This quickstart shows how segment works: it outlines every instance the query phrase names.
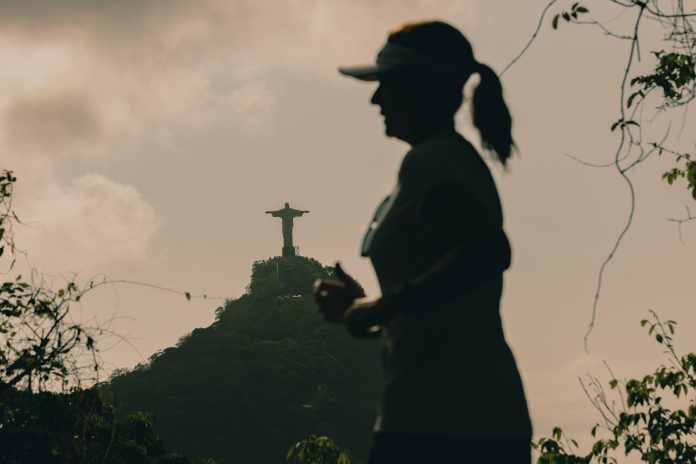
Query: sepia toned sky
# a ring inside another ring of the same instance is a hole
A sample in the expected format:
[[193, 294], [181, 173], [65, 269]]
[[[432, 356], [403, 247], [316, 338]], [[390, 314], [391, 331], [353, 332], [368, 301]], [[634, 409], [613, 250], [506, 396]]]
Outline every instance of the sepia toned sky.
[[[392, 27], [406, 20], [440, 18], [457, 26], [471, 39], [477, 59], [500, 71], [518, 53], [534, 31], [545, 1], [463, 0], [127, 0], [103, 2], [84, 0], [0, 1], [0, 167], [11, 167], [19, 178], [14, 206], [28, 226], [17, 229], [17, 245], [29, 251], [27, 267], [34, 266], [47, 281], [58, 285], [75, 273], [79, 282], [98, 274], [228, 298], [243, 294], [253, 261], [281, 253], [280, 223], [263, 212], [286, 203], [311, 212], [295, 222], [295, 239], [301, 253], [331, 265], [338, 259], [373, 293], [378, 289], [369, 263], [359, 257], [359, 241], [375, 206], [391, 188], [406, 144], [385, 138], [378, 109], [368, 104], [374, 86], [338, 76], [337, 66], [371, 62]], [[507, 272], [502, 311], [507, 336], [522, 372], [537, 434], [548, 434], [554, 424], [581, 438], [598, 419], [576, 380], [587, 373], [609, 380], [601, 360], [606, 360], [619, 377], [644, 374], [664, 358], [638, 325], [650, 309], [678, 322], [677, 349], [694, 351], [693, 264], [696, 253], [696, 226], [684, 223], [681, 242], [676, 225], [665, 218], [684, 216], [691, 197], [683, 185], [667, 186], [659, 177], [672, 160], [654, 156], [630, 172], [637, 190], [636, 220], [607, 270], [589, 355], [583, 348], [583, 337], [591, 315], [597, 272], [628, 216], [629, 190], [613, 168], [590, 168], [570, 158], [568, 154], [593, 163], [611, 162], [619, 135], [608, 128], [618, 117], [619, 85], [629, 45], [589, 27], [562, 25], [557, 32], [550, 29], [549, 20], [528, 53], [505, 74], [503, 82], [520, 151], [507, 173], [492, 167], [500, 190], [513, 249], [513, 267]], [[105, 339], [103, 356], [110, 369], [134, 366], [195, 328], [211, 324], [218, 301], [186, 301], [183, 297], [142, 287], [119, 285], [94, 292], [84, 299], [76, 317], [105, 323], [128, 340]], [[673, 148], [693, 151], [694, 113], [672, 117]], [[659, 32], [645, 27], [641, 68], [649, 69], [651, 42], [659, 49]], [[598, 1], [584, 1], [596, 19], [614, 18], [618, 12]], [[660, 140], [671, 119], [661, 117], [645, 137]], [[459, 128], [477, 144], [465, 107], [458, 116]], [[619, 31], [632, 20], [626, 15], [611, 22]], [[675, 136], [682, 121], [685, 129], [681, 138]]]

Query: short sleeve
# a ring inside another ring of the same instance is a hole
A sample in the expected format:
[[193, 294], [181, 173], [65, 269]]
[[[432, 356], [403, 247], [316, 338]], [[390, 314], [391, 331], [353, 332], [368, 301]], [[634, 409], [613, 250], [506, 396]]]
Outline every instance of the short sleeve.
[[452, 180], [443, 182], [432, 187], [426, 192], [420, 212], [421, 220], [437, 231], [445, 241], [453, 243], [463, 241], [471, 241], [492, 234], [495, 230], [500, 228], [492, 216], [488, 213], [472, 188], [463, 181]]

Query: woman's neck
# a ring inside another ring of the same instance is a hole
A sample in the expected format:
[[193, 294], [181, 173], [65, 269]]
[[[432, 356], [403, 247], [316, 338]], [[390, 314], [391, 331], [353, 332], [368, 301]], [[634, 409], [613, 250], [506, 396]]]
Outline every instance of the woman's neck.
[[454, 121], [453, 119], [448, 119], [443, 121], [428, 121], [425, 123], [418, 126], [417, 130], [413, 130], [415, 131], [403, 140], [413, 147], [414, 146], [419, 144], [434, 135], [440, 133], [455, 133], [456, 131]]

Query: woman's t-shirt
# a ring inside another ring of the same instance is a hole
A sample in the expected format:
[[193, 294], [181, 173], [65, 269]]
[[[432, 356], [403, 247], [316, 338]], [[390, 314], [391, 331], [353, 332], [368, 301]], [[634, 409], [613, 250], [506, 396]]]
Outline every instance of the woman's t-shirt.
[[[514, 359], [504, 337], [499, 311], [503, 273], [498, 273], [475, 288], [449, 293], [446, 298], [433, 297], [416, 310], [403, 311], [384, 328], [384, 363], [386, 383], [375, 427], [376, 431], [467, 435], [472, 436], [531, 436], [531, 427], [522, 385]], [[430, 268], [455, 246], [471, 241], [496, 228], [502, 230], [503, 218], [498, 194], [489, 170], [472, 145], [458, 134], [453, 132], [436, 134], [410, 150], [403, 159], [395, 189], [380, 206], [363, 242], [363, 254], [371, 259], [383, 294], [392, 294]], [[437, 220], [432, 220], [432, 193], [447, 183], [463, 184], [470, 195], [450, 201], [446, 207], [438, 208]], [[462, 262], [462, 266], [477, 266], [477, 262]]]

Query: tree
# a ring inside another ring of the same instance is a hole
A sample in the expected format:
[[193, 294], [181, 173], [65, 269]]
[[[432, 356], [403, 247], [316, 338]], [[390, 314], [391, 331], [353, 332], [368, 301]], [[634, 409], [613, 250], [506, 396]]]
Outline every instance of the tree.
[[[548, 12], [554, 11], [549, 26], [554, 30], [570, 25], [590, 26], [615, 39], [626, 43], [625, 69], [618, 82], [620, 91], [616, 120], [609, 128], [618, 137], [610, 161], [604, 164], [593, 164], [574, 158], [584, 165], [599, 168], [613, 168], [628, 190], [630, 197], [627, 218], [612, 247], [599, 268], [591, 317], [585, 337], [585, 349], [588, 350], [588, 339], [594, 326], [606, 267], [616, 255], [625, 236], [632, 225], [636, 206], [635, 190], [630, 174], [651, 156], [671, 156], [674, 162], [673, 167], [659, 175], [670, 185], [682, 182], [696, 201], [696, 153], [675, 148], [683, 131], [686, 113], [696, 98], [696, 2], [684, 0], [606, 0], [589, 3], [589, 7], [578, 2], [550, 0], [542, 11], [537, 27], [530, 40], [503, 71], [505, 72], [520, 59], [538, 37]], [[639, 454], [643, 461], [653, 463], [695, 462], [696, 458], [694, 443], [696, 355], [692, 353], [679, 357], [675, 353], [671, 337], [674, 331], [674, 321], [662, 323], [654, 312], [653, 322], [641, 321], [642, 326], [649, 325], [649, 333], [666, 348], [672, 367], [661, 366], [652, 374], [625, 382], [612, 378], [609, 387], [619, 393], [619, 410], [613, 408], [602, 385], [596, 378], [590, 377], [589, 384], [583, 386], [595, 409], [602, 415], [603, 422], [591, 430], [594, 437], [598, 430], [609, 431], [609, 437], [596, 441], [588, 455], [577, 455], [572, 451], [578, 445], [565, 436], [560, 428], [554, 428], [551, 438], [542, 438], [533, 444], [540, 453], [539, 463], [563, 463], [618, 462], [612, 454], [622, 445], [625, 454]], [[643, 33], [646, 22], [661, 27], [664, 33], [659, 43], [650, 42], [646, 45]], [[653, 128], [657, 119], [670, 121], [667, 131], [659, 139], [649, 138], [647, 128]], [[599, 4], [613, 8], [616, 14], [609, 20], [596, 20], [590, 12]], [[668, 409], [663, 401], [664, 393], [670, 393], [687, 404], [684, 408]], [[682, 224], [696, 219], [688, 205], [685, 218], [667, 218], [677, 224], [681, 241]], [[644, 56], [652, 61], [652, 71], [638, 72], [637, 64]], [[675, 135], [671, 130], [671, 121], [679, 118], [675, 111], [683, 111], [681, 128]], [[696, 147], [693, 132], [687, 132], [691, 146]], [[650, 118], [643, 116], [644, 112], [652, 109], [656, 113]], [[553, 11], [561, 3], [567, 4], [559, 10]], [[613, 22], [617, 18], [625, 18], [622, 22]]]
[[346, 452], [337, 447], [333, 440], [322, 436], [311, 435], [292, 446], [288, 451], [286, 457], [286, 461], [308, 464], [352, 464]]
[[615, 463], [619, 462], [615, 455], [621, 450], [625, 456], [638, 455], [642, 461], [654, 464], [696, 463], [696, 352], [679, 356], [675, 350], [672, 337], [676, 321], [662, 322], [655, 313], [651, 311], [652, 321], [642, 320], [641, 325], [648, 328], [648, 333], [664, 348], [669, 360], [669, 366], [661, 365], [652, 373], [641, 378], [624, 381], [614, 378], [608, 382], [609, 388], [617, 392], [618, 398], [611, 400], [599, 381], [591, 377], [588, 385], [582, 385], [593, 406], [602, 417], [602, 422], [595, 425], [591, 431], [593, 438], [605, 431], [607, 436], [596, 441], [587, 454], [577, 454], [577, 442], [565, 436], [560, 428], [554, 428], [551, 438], [542, 438], [532, 444], [540, 452], [538, 464], [566, 464]]
[[[0, 444], [0, 462], [11, 464], [37, 463], [132, 464], [159, 464], [189, 461], [182, 456], [167, 456], [162, 440], [155, 433], [150, 419], [146, 414], [137, 411], [119, 418], [113, 405], [106, 402], [97, 388], [83, 389], [84, 383], [97, 383], [100, 366], [96, 338], [106, 329], [97, 326], [93, 327], [71, 319], [70, 306], [99, 285], [91, 282], [82, 291], [73, 280], [55, 291], [42, 282], [26, 281], [21, 275], [0, 284]], [[0, 260], [9, 261], [7, 268], [10, 272], [14, 267], [18, 251], [14, 242], [13, 227], [20, 222], [12, 208], [13, 187], [17, 179], [10, 170], [0, 171]], [[210, 459], [201, 463], [214, 464]]]
[[[626, 221], [616, 238], [614, 244], [599, 268], [592, 312], [585, 339], [585, 347], [588, 351], [588, 340], [595, 323], [605, 270], [617, 253], [623, 240], [632, 224], [636, 208], [635, 188], [630, 174], [652, 156], [671, 156], [675, 166], [659, 175], [670, 185], [683, 180], [693, 200], [696, 200], [696, 153], [675, 149], [684, 127], [675, 134], [671, 132], [671, 122], [665, 134], [659, 139], [648, 138], [646, 129], [655, 127], [657, 121], [679, 119], [678, 111], [683, 111], [682, 122], [696, 98], [696, 2], [687, 0], [597, 0], [588, 6], [576, 2], [551, 0], [542, 11], [537, 27], [531, 38], [521, 51], [501, 72], [501, 76], [520, 59], [538, 37], [548, 13], [562, 3], [568, 5], [553, 15], [549, 26], [555, 31], [565, 24], [593, 27], [613, 38], [626, 43], [625, 69], [618, 83], [620, 93], [616, 109], [616, 120], [609, 128], [617, 137], [616, 146], [611, 151], [611, 160], [603, 164], [593, 164], [574, 158], [586, 166], [614, 169], [628, 190], [630, 197]], [[647, 23], [660, 26], [664, 32], [661, 42], [645, 44], [642, 33]], [[593, 19], [591, 11], [599, 4], [616, 10], [609, 21]], [[680, 240], [682, 224], [696, 219], [688, 205], [686, 217], [667, 219], [678, 224]], [[637, 70], [637, 62], [645, 58], [652, 59], [653, 70], [644, 74]], [[693, 132], [687, 132], [692, 147], [696, 148]], [[612, 20], [620, 17], [628, 18], [617, 26]], [[649, 118], [643, 114], [650, 109], [656, 113]], [[647, 47], [649, 54], [643, 52]]]
[[[40, 392], [58, 388], [67, 391], [73, 387], [79, 387], [85, 379], [96, 380], [99, 367], [95, 340], [100, 328], [83, 325], [72, 320], [70, 316], [71, 304], [79, 302], [85, 292], [94, 287], [92, 282], [87, 290], [80, 290], [74, 281], [67, 282], [64, 287], [53, 290], [40, 281], [36, 284], [19, 276], [0, 285], [0, 382], [10, 387], [33, 392]], [[14, 241], [13, 228], [18, 219], [12, 208], [13, 186], [17, 179], [10, 170], [0, 172], [0, 259], [10, 260], [7, 269], [12, 270], [16, 261], [16, 247]]]

